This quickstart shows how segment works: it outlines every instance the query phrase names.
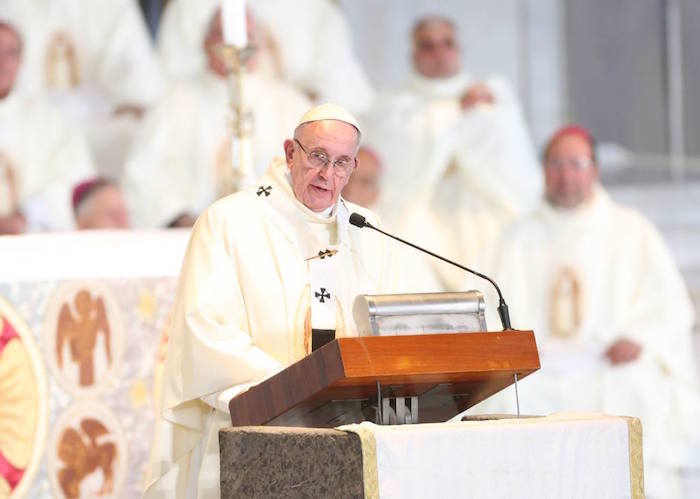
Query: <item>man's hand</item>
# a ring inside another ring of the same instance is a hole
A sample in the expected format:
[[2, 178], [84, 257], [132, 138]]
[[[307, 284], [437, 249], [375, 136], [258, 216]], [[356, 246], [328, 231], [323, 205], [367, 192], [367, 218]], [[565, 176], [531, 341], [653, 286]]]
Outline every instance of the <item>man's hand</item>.
[[182, 213], [176, 217], [169, 223], [165, 226], [168, 228], [183, 228], [192, 227], [196, 221], [196, 218], [192, 215], [188, 213]]
[[642, 348], [636, 343], [631, 340], [623, 338], [614, 342], [606, 351], [604, 355], [608, 358], [612, 365], [618, 365], [630, 362], [636, 360], [640, 355]]
[[462, 96], [460, 102], [462, 110], [466, 110], [480, 103], [494, 103], [494, 97], [491, 91], [485, 83], [481, 82], [476, 83], [472, 84]]
[[26, 231], [26, 221], [24, 217], [21, 213], [14, 213], [7, 216], [0, 216], [0, 235], [12, 235], [21, 234]]
[[126, 103], [118, 106], [114, 109], [113, 114], [116, 116], [131, 115], [137, 120], [142, 118], [145, 112], [145, 107], [137, 104]]

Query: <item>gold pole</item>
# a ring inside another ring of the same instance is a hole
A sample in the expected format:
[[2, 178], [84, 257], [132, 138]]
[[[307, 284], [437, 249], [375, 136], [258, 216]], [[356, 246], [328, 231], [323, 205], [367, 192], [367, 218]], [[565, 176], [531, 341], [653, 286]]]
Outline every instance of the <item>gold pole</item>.
[[246, 62], [254, 54], [254, 48], [250, 46], [240, 48], [230, 45], [223, 45], [222, 54], [228, 72], [229, 102], [231, 110], [231, 119], [230, 123], [232, 136], [231, 147], [231, 171], [229, 189], [231, 193], [239, 191], [252, 184], [255, 180], [253, 164], [252, 139], [254, 125], [252, 112], [247, 103], [246, 88]]

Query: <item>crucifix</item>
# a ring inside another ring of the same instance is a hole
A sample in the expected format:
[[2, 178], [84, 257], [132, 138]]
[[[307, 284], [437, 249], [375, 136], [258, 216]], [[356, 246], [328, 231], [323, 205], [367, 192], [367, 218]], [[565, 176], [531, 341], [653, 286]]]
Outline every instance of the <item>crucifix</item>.
[[258, 197], [259, 196], [265, 195], [265, 197], [268, 197], [271, 193], [272, 186], [268, 186], [264, 187], [260, 185], [256, 193]]
[[331, 295], [326, 290], [326, 288], [322, 287], [320, 289], [320, 294], [319, 292], [315, 292], [315, 297], [318, 298], [321, 303], [325, 303], [325, 299], [330, 299]]

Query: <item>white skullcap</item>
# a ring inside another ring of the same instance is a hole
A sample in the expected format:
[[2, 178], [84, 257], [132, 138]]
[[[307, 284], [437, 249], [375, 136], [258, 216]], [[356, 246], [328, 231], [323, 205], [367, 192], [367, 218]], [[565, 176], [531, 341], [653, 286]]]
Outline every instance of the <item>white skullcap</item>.
[[354, 116], [348, 111], [339, 105], [331, 103], [324, 103], [308, 110], [300, 119], [296, 127], [298, 127], [306, 123], [324, 120], [335, 120], [344, 122], [349, 124], [356, 128], [359, 134], [361, 134], [360, 126]]

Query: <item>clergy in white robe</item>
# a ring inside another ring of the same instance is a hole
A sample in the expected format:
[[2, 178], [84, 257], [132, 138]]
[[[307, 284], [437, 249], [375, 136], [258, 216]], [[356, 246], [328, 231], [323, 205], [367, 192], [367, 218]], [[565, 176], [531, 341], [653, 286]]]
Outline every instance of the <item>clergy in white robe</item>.
[[[433, 270], [434, 259], [415, 249], [392, 239], [387, 241], [395, 259], [396, 267], [403, 270], [399, 273], [397, 284], [402, 292], [407, 293], [443, 292], [444, 286]], [[365, 208], [374, 209], [380, 194], [380, 179], [383, 172], [383, 162], [375, 149], [365, 146], [361, 146], [357, 155], [357, 166], [342, 193], [344, 199]]]
[[[327, 101], [336, 102], [357, 113], [368, 111], [374, 95], [371, 84], [355, 54], [349, 25], [340, 8], [331, 0], [257, 0], [248, 4], [260, 25], [267, 34], [266, 43], [259, 39], [258, 48], [266, 53], [267, 67], [276, 74], [270, 75], [279, 77], [321, 102]], [[172, 77], [182, 79], [198, 73], [207, 65], [199, 47], [208, 22], [221, 0], [171, 0], [165, 9], [158, 35], [158, 49], [163, 61], [163, 66]]]
[[18, 90], [35, 94], [51, 90], [93, 88], [95, 92], [119, 104], [148, 104], [160, 94], [163, 83], [160, 68], [137, 4], [131, 0], [92, 0], [88, 3], [81, 0], [3, 0], [3, 16], [9, 18], [26, 38], [23, 68], [18, 80]]
[[104, 175], [118, 177], [140, 112], [158, 97], [164, 89], [164, 80], [160, 65], [136, 1], [129, 0], [3, 0], [0, 15], [9, 19], [24, 37], [25, 49], [22, 69], [15, 89], [23, 94], [46, 96], [71, 121], [82, 128], [95, 157], [98, 167]]
[[229, 424], [228, 403], [231, 398], [310, 353], [315, 329], [334, 329], [336, 337], [357, 335], [352, 316], [352, 302], [358, 294], [392, 292], [395, 280], [385, 239], [375, 232], [359, 230], [349, 225], [349, 214], [356, 211], [376, 222], [375, 214], [344, 201], [339, 195], [354, 167], [360, 132], [352, 115], [338, 106], [325, 104], [306, 112], [292, 138], [284, 142], [285, 159], [274, 159], [258, 185], [217, 201], [202, 214], [194, 228], [182, 268], [164, 374], [162, 414], [157, 423], [146, 497], [191, 498], [219, 498], [219, 466], [218, 429]]
[[[502, 226], [532, 208], [541, 195], [541, 173], [525, 121], [516, 97], [502, 78], [490, 77], [481, 83], [460, 69], [460, 53], [453, 24], [447, 19], [430, 17], [420, 20], [413, 31], [413, 55], [414, 75], [402, 88], [377, 98], [377, 103], [372, 113], [367, 116], [367, 141], [378, 149], [385, 162], [385, 170], [382, 177], [382, 191], [377, 210], [388, 225], [398, 227], [435, 249], [466, 264], [473, 263], [482, 249], [498, 234]], [[438, 264], [438, 270], [446, 288], [453, 291], [462, 277], [460, 272]]]
[[[213, 201], [232, 192], [230, 180], [233, 168], [231, 153], [232, 119], [226, 70], [220, 55], [222, 40], [221, 16], [217, 11], [211, 21], [201, 50], [207, 54], [208, 69], [199, 76], [177, 85], [159, 101], [144, 119], [125, 166], [124, 187], [135, 225], [145, 227], [165, 226], [189, 215], [196, 217]], [[265, 171], [270, 158], [281, 155], [281, 145], [310, 103], [304, 95], [285, 83], [257, 74], [254, 58], [245, 82], [246, 105], [252, 112], [253, 121], [252, 148], [254, 178], [261, 176]], [[167, 177], [167, 190], [161, 187]]]
[[[508, 303], [513, 328], [535, 330], [542, 369], [519, 383], [520, 409], [523, 413], [540, 415], [563, 411], [595, 411], [641, 418], [644, 434], [645, 483], [648, 497], [679, 498], [678, 481], [674, 471], [686, 464], [688, 447], [699, 436], [700, 394], [691, 336], [693, 313], [688, 294], [677, 268], [659, 233], [639, 213], [614, 203], [597, 181], [597, 170], [591, 136], [581, 127], [567, 127], [556, 135], [545, 152], [546, 200], [529, 216], [508, 229], [489, 256], [484, 268], [500, 285]], [[470, 412], [515, 412], [514, 392], [509, 388], [474, 408]], [[494, 306], [487, 317], [492, 330], [499, 324]], [[484, 290], [491, 303], [496, 303], [494, 293], [480, 283], [472, 284]]]
[[72, 126], [55, 110], [40, 99], [20, 95], [13, 89], [22, 54], [22, 40], [14, 27], [0, 19], [0, 65], [4, 68], [0, 73], [0, 233], [12, 233], [41, 230], [67, 229], [72, 227], [71, 188], [79, 181], [95, 174], [86, 141], [78, 130]]
[[380, 180], [382, 169], [382, 162], [379, 156], [374, 149], [365, 146], [361, 146], [357, 155], [357, 167], [344, 189], [342, 193], [344, 199], [358, 205], [372, 210], [379, 197], [380, 189]]

